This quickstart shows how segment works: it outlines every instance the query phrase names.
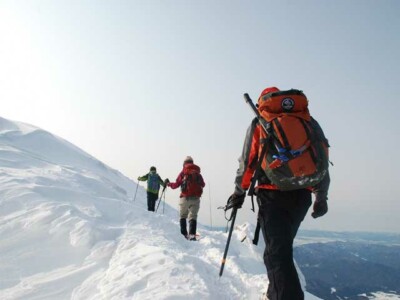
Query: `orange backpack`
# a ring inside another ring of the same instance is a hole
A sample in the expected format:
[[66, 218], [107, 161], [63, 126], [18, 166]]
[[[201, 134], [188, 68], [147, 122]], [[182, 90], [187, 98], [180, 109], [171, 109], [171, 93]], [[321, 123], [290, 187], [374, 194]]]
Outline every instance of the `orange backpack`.
[[266, 154], [262, 161], [261, 166], [264, 171], [273, 184], [277, 185], [280, 190], [286, 191], [310, 187], [314, 186], [322, 180], [326, 174], [328, 169], [329, 163], [328, 141], [325, 137], [323, 132], [317, 121], [310, 116], [308, 108], [308, 100], [302, 91], [293, 89], [286, 91], [279, 91], [268, 93], [260, 97], [258, 101], [258, 110], [262, 118], [268, 122], [269, 128], [269, 137], [263, 129], [261, 138], [266, 142]]

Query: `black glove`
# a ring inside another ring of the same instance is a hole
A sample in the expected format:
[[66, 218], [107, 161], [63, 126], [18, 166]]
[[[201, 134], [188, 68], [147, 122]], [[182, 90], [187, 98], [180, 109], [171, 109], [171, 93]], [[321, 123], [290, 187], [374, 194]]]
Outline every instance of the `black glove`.
[[167, 184], [171, 182], [169, 180], [167, 177], [164, 181], [165, 186], [169, 185]]
[[234, 208], [238, 209], [242, 207], [242, 205], [244, 202], [246, 194], [241, 194], [239, 195], [234, 193], [230, 196], [224, 209], [226, 211], [232, 208]]
[[327, 200], [322, 200], [316, 199], [313, 206], [312, 218], [316, 218], [320, 217], [324, 215], [328, 212], [328, 207]]

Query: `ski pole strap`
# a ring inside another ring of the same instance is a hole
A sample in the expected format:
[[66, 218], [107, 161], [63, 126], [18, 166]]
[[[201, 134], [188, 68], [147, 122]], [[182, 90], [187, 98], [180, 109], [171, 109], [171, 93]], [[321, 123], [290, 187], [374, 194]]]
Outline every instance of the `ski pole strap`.
[[252, 207], [251, 209], [254, 213], [255, 211], [254, 200], [253, 196], [254, 198], [254, 195], [251, 195], [251, 199]]
[[260, 231], [261, 227], [259, 220], [260, 219], [257, 219], [257, 223], [254, 235], [253, 241], [252, 241], [254, 245], [257, 245], [258, 244], [259, 236]]

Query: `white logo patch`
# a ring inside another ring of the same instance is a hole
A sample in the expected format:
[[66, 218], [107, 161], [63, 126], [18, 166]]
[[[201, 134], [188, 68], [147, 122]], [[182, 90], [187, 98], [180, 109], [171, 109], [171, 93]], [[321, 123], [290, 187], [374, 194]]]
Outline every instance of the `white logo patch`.
[[281, 106], [284, 111], [291, 111], [294, 107], [295, 103], [293, 99], [288, 97], [289, 98], [284, 98], [281, 103]]

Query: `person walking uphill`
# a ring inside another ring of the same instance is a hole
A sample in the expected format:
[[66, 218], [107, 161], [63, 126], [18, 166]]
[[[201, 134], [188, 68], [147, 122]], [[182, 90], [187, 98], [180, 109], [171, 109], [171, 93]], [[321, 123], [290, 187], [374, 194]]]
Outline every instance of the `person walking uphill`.
[[328, 152], [329, 145], [320, 126], [310, 115], [308, 109], [308, 100], [301, 90], [281, 91], [275, 87], [264, 89], [259, 98], [257, 108], [253, 104], [249, 96], [245, 94], [246, 101], [250, 104], [257, 117], [253, 120], [247, 132], [235, 181], [235, 191], [229, 199], [225, 210], [242, 207], [248, 189], [251, 196], [256, 180], [258, 184], [254, 191], [259, 207], [258, 218], [265, 242], [264, 263], [267, 270], [269, 281], [267, 296], [269, 300], [303, 300], [304, 296], [293, 260], [293, 242], [299, 227], [312, 203], [311, 192], [315, 194], [316, 199], [314, 203], [312, 217], [317, 218], [328, 212], [327, 197], [330, 181], [328, 167], [329, 163]]
[[[202, 176], [200, 173], [200, 168], [193, 163], [193, 157], [187, 156], [183, 164], [183, 169], [177, 177], [175, 182], [173, 183], [167, 181], [167, 185], [173, 189], [181, 187], [180, 202], [180, 225], [181, 233], [186, 238], [190, 240], [196, 240], [197, 221], [197, 217], [200, 206], [200, 200], [205, 184]], [[189, 218], [189, 235], [187, 229], [187, 218]]]
[[139, 176], [137, 180], [140, 181], [147, 181], [147, 201], [148, 211], [155, 211], [155, 204], [158, 199], [160, 186], [161, 184], [164, 188], [165, 187], [165, 183], [164, 182], [156, 171], [156, 167], [152, 166], [149, 173], [143, 176]]

